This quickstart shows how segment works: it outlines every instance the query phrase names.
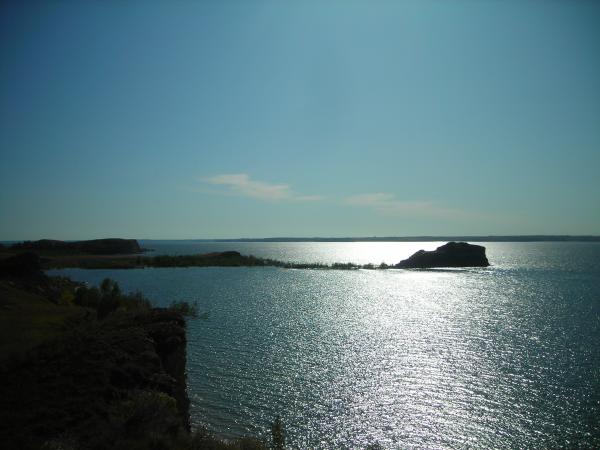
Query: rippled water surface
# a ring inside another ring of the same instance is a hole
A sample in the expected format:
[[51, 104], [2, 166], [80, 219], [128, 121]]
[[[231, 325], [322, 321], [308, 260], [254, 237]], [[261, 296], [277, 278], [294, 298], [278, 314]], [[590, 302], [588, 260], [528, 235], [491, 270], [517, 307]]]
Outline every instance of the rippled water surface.
[[[72, 270], [54, 271], [96, 284], [107, 275], [117, 280], [126, 291], [140, 289], [158, 305], [177, 300], [198, 301], [200, 312], [208, 312], [208, 318], [189, 321], [188, 382], [193, 424], [204, 424], [223, 437], [268, 433], [269, 422], [281, 415], [291, 448], [362, 448], [377, 442], [385, 448], [513, 448], [600, 447], [600, 245], [596, 243], [486, 243], [492, 267], [486, 269], [354, 271], [314, 270], [290, 270], [271, 268], [180, 268], [129, 270]], [[201, 251], [232, 250], [289, 261], [317, 262], [396, 263], [419, 248], [432, 249], [440, 243], [153, 243], [156, 253], [191, 253]]]

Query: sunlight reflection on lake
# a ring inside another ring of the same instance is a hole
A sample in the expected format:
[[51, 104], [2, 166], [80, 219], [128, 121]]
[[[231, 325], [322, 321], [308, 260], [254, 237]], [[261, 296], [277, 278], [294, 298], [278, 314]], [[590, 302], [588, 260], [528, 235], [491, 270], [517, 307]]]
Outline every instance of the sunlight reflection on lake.
[[[600, 365], [599, 340], [600, 245], [567, 243], [539, 244], [486, 243], [492, 267], [483, 269], [358, 271], [290, 270], [271, 268], [194, 268], [127, 270], [66, 270], [58, 272], [97, 284], [105, 275], [114, 278], [126, 289], [140, 289], [159, 305], [176, 300], [198, 301], [200, 311], [210, 312], [209, 319], [189, 322], [188, 379], [194, 425], [203, 424], [225, 437], [268, 433], [269, 423], [279, 414], [283, 419], [291, 448], [360, 448], [377, 442], [386, 448], [492, 448], [570, 447], [569, 443], [584, 443], [588, 448], [600, 443], [596, 419], [600, 413], [597, 370]], [[234, 243], [222, 247], [279, 259], [316, 262], [350, 261], [360, 263], [396, 262], [421, 248], [432, 249], [440, 243], [302, 243], [278, 244]]]

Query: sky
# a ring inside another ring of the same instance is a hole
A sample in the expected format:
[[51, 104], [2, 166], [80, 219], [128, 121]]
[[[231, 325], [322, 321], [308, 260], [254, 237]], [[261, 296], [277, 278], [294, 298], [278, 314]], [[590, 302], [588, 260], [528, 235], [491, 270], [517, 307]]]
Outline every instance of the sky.
[[600, 2], [588, 1], [211, 1], [61, 1], [0, 1], [0, 240], [41, 239], [84, 239], [110, 237], [170, 239], [262, 237], [565, 234], [600, 234]]

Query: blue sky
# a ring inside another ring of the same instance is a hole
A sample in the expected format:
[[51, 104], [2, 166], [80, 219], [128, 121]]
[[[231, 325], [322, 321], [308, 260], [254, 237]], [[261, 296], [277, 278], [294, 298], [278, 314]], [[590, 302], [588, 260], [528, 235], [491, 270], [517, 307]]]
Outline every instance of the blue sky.
[[418, 1], [410, 2], [301, 1], [295, 2], [168, 2], [115, 1], [7, 2], [0, 3], [0, 239], [79, 239], [105, 237], [164, 238], [210, 238], [286, 236], [388, 236], [446, 234], [600, 234], [600, 2], [585, 1]]

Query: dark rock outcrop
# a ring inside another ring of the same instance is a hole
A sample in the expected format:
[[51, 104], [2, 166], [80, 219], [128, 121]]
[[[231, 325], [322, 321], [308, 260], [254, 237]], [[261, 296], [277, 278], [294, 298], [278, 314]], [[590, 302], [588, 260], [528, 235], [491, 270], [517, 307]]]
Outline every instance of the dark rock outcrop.
[[51, 302], [56, 303], [59, 301], [64, 282], [63, 279], [47, 277], [42, 270], [43, 259], [33, 252], [24, 252], [0, 260], [0, 280], [7, 280], [14, 287], [28, 291], [42, 296]]
[[136, 239], [99, 239], [97, 240], [80, 241], [76, 243], [78, 249], [85, 253], [98, 254], [125, 254], [138, 253], [143, 252]]
[[428, 251], [420, 250], [407, 259], [398, 263], [395, 267], [400, 268], [424, 268], [447, 267], [486, 267], [490, 265], [485, 253], [485, 247], [461, 242], [450, 242], [432, 251]]
[[29, 279], [33, 278], [38, 279], [42, 278], [43, 276], [41, 261], [40, 257], [36, 254], [32, 252], [25, 252], [0, 260], [0, 278], [8, 277], [22, 279], [26, 278]]

